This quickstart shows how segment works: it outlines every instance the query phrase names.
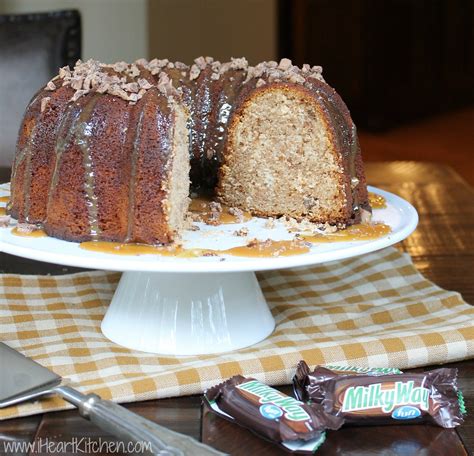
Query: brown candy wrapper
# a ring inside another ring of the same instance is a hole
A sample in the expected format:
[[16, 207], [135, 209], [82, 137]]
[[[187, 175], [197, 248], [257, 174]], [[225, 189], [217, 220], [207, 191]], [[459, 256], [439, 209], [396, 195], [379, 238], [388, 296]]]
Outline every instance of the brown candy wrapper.
[[372, 368], [351, 366], [333, 365], [317, 366], [312, 372], [304, 360], [298, 363], [296, 372], [293, 381], [293, 388], [295, 397], [306, 401], [311, 400], [320, 404], [324, 398], [320, 396], [319, 389], [319, 385], [322, 381], [331, 379], [338, 376], [349, 375], [356, 375], [379, 376], [390, 374], [402, 374], [401, 370], [394, 368]]
[[339, 374], [319, 365], [311, 372], [306, 363], [302, 361], [298, 365], [293, 384], [296, 397], [304, 401], [312, 401], [322, 405], [327, 413], [344, 418], [345, 424], [366, 424], [373, 425], [430, 422], [446, 428], [452, 428], [462, 423], [465, 410], [462, 394], [457, 387], [457, 369], [444, 368], [422, 373], [391, 374], [378, 376], [363, 374]]
[[303, 454], [312, 454], [324, 442], [325, 436], [324, 429], [338, 429], [343, 423], [343, 419], [335, 415], [327, 414], [319, 404], [306, 404], [291, 397], [257, 380], [237, 375], [205, 392], [204, 399], [212, 410], [221, 416], [249, 429], [260, 436], [280, 445], [286, 450]]

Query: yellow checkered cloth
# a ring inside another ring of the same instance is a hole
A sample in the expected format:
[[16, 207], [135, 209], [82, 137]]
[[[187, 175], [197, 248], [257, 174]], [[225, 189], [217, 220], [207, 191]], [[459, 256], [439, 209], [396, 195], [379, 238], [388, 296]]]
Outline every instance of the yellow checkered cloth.
[[[183, 357], [161, 356], [133, 351], [116, 345], [101, 335], [100, 324], [121, 274], [99, 271], [53, 277], [49, 276], [0, 275], [0, 336], [2, 341], [68, 379], [83, 392], [95, 392], [105, 398], [120, 402], [128, 402], [201, 393], [207, 388], [237, 373], [254, 377], [273, 385], [290, 383], [298, 360], [305, 359], [310, 366], [327, 363], [344, 363], [353, 365], [406, 368], [466, 359], [474, 354], [474, 307], [466, 304], [458, 293], [443, 290], [427, 280], [417, 272], [408, 256], [392, 248], [351, 259], [311, 267], [260, 273], [258, 277], [277, 324], [275, 331], [269, 338], [252, 347], [225, 354]], [[49, 398], [0, 410], [0, 420], [71, 407], [59, 398]]]

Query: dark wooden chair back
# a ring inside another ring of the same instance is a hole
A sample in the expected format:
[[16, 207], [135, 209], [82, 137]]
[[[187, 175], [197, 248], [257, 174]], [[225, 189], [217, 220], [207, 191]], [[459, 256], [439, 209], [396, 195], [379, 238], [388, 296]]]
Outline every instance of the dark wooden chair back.
[[26, 106], [35, 93], [50, 79], [57, 73], [59, 67], [73, 64], [81, 56], [81, 22], [79, 12], [74, 10], [15, 15], [0, 15], [0, 166], [11, 166], [15, 150], [18, 131]]

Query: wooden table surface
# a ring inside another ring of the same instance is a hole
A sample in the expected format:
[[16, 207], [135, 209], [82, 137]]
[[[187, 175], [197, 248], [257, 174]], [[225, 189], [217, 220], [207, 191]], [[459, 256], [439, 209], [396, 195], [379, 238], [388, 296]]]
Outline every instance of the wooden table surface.
[[[412, 202], [420, 216], [419, 228], [408, 238], [398, 246], [410, 255], [420, 272], [443, 288], [460, 292], [468, 303], [474, 303], [474, 189], [466, 184], [452, 169], [438, 164], [410, 162], [367, 163], [368, 183], [393, 192]], [[320, 456], [333, 455], [465, 455], [474, 452], [474, 360], [449, 364], [459, 369], [460, 386], [465, 396], [469, 413], [464, 425], [452, 430], [426, 425], [371, 427], [349, 427], [328, 433], [327, 440], [318, 452]], [[202, 409], [199, 395], [130, 404], [128, 408], [156, 422], [204, 441], [223, 451], [236, 455], [268, 455], [287, 454], [270, 444]], [[29, 442], [44, 442], [46, 438], [56, 442], [68, 442], [85, 437], [97, 442], [115, 442], [114, 438], [79, 417], [75, 410], [8, 420], [0, 423], [0, 453], [6, 453], [2, 442], [14, 440]], [[0, 253], [0, 270], [4, 272], [45, 274], [71, 272], [77, 269], [26, 260]], [[8, 180], [8, 170], [0, 170], [0, 181]], [[61, 454], [73, 454], [67, 448]], [[289, 387], [282, 387], [283, 391], [289, 392]]]

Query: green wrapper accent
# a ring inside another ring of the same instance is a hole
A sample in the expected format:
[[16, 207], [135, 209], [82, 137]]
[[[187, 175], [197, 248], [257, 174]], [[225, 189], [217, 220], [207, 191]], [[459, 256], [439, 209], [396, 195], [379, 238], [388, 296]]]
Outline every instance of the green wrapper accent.
[[350, 365], [348, 366], [344, 365], [328, 364], [322, 366], [328, 369], [339, 372], [344, 372], [349, 375], [352, 373], [356, 374], [377, 375], [402, 374], [403, 372], [397, 368], [393, 368], [363, 367], [354, 366]]
[[320, 439], [317, 441], [316, 445], [313, 449], [313, 453], [315, 453], [325, 441], [326, 439], [326, 432], [323, 432], [321, 435]]
[[459, 389], [457, 393], [457, 394], [460, 410], [463, 415], [465, 415], [467, 414], [467, 410], [465, 404], [464, 398], [462, 393]]

